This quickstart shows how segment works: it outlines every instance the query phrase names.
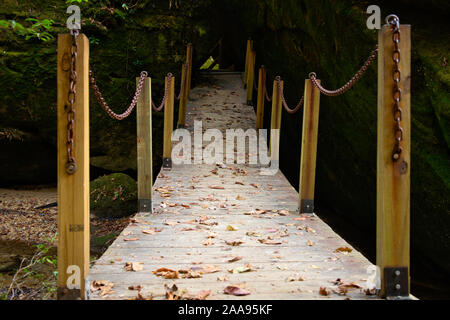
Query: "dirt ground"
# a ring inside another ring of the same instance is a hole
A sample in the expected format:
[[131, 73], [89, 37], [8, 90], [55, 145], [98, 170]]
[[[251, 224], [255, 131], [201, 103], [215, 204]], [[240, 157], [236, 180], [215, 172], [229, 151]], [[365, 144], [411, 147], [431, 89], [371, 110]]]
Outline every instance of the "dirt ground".
[[[37, 209], [39, 207], [57, 202], [57, 188], [44, 186], [25, 189], [0, 189], [0, 299], [55, 299], [56, 279], [56, 257], [57, 235], [57, 207]], [[98, 258], [115, 238], [129, 223], [130, 217], [117, 219], [99, 218], [91, 215], [91, 257], [93, 261]], [[22, 262], [22, 268], [31, 262], [36, 263], [25, 271], [18, 272]], [[15, 284], [10, 288], [14, 276], [16, 276]], [[39, 256], [34, 256], [39, 252], [42, 252]]]

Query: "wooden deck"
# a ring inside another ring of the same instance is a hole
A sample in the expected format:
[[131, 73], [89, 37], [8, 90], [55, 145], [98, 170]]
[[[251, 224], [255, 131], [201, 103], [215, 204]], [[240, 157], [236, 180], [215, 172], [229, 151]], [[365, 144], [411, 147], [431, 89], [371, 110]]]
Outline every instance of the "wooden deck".
[[[364, 288], [368, 275], [366, 270], [371, 263], [341, 238], [317, 216], [298, 215], [298, 194], [280, 171], [274, 176], [261, 176], [259, 167], [242, 165], [209, 165], [201, 164], [176, 166], [170, 171], [161, 171], [154, 186], [153, 214], [137, 213], [135, 222], [129, 225], [91, 269], [89, 281], [108, 281], [115, 284], [108, 294], [101, 296], [96, 292], [91, 293], [90, 299], [134, 299], [139, 292], [128, 288], [142, 286], [141, 295], [155, 299], [166, 299], [167, 288], [176, 284], [179, 294], [196, 296], [201, 292], [212, 290], [207, 299], [263, 299], [267, 300], [302, 299], [376, 299], [376, 296], [367, 296], [361, 288], [352, 288], [355, 284]], [[211, 76], [212, 84], [192, 90], [187, 112], [187, 126], [192, 130], [193, 120], [203, 120], [203, 129], [254, 128], [256, 119], [253, 109], [245, 104], [246, 97], [240, 76], [233, 74]], [[249, 291], [250, 295], [236, 296], [225, 294], [224, 289], [232, 284]], [[160, 268], [167, 268], [178, 272], [178, 279], [166, 279], [153, 273]], [[138, 271], [126, 271], [125, 263], [135, 263]], [[341, 290], [348, 291], [345, 295], [340, 293], [336, 279], [349, 286], [341, 286]], [[351, 248], [352, 252], [339, 252], [337, 248]], [[320, 294], [321, 288], [328, 290], [329, 295]]]

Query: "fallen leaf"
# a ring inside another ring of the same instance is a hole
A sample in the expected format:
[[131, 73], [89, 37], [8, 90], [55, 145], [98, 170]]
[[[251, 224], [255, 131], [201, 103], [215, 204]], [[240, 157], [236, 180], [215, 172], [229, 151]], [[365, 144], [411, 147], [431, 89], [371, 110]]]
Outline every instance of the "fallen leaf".
[[241, 296], [250, 295], [250, 291], [234, 286], [228, 286], [224, 289], [224, 293], [227, 294], [237, 296]]
[[227, 243], [225, 244], [232, 246], [238, 246], [242, 244], [244, 242], [240, 240], [230, 240], [225, 242]]
[[142, 230], [142, 233], [146, 234], [153, 235], [162, 231], [162, 229], [157, 229], [156, 227], [152, 229], [150, 229]]
[[196, 295], [194, 299], [197, 300], [204, 300], [211, 294], [211, 290], [203, 290], [201, 291]]
[[319, 291], [320, 295], [327, 296], [330, 294], [330, 291], [325, 288], [326, 287], [321, 287]]
[[114, 283], [108, 281], [102, 280], [100, 281], [93, 281], [91, 287], [91, 291], [94, 292], [99, 291], [99, 296], [105, 296], [105, 295], [113, 293], [112, 288], [114, 287]]
[[282, 216], [286, 216], [290, 214], [288, 210], [281, 210], [277, 212], [279, 213], [278, 214]]
[[129, 242], [133, 241], [137, 241], [140, 239], [136, 238], [128, 238], [124, 239], [124, 241]]
[[283, 242], [276, 241], [276, 240], [264, 239], [258, 239], [259, 242], [264, 244], [271, 245], [281, 245], [282, 243]]
[[202, 243], [204, 245], [202, 246], [207, 246], [214, 245], [214, 242], [210, 239], [207, 240]]
[[308, 240], [307, 243], [308, 246], [314, 246], [315, 243], [311, 240]]
[[226, 231], [238, 231], [238, 228], [235, 227], [231, 225], [228, 225], [226, 229]]
[[143, 269], [143, 265], [145, 265], [141, 262], [126, 262], [125, 266], [125, 270], [128, 271], [132, 271], [136, 272], [144, 270]]
[[236, 198], [236, 200], [246, 200], [246, 198], [240, 195], [239, 194]]
[[220, 267], [212, 265], [207, 265], [203, 267], [202, 267], [200, 271], [201, 273], [205, 274], [209, 274], [219, 272], [221, 270]]
[[225, 188], [222, 186], [209, 186], [210, 189], [224, 190]]
[[249, 264], [245, 264], [244, 266], [233, 269], [229, 269], [228, 272], [235, 274], [244, 273], [254, 271], [256, 270]]
[[351, 248], [347, 247], [339, 247], [341, 248], [337, 248], [335, 251], [335, 252], [348, 253], [349, 253], [353, 251]]
[[243, 258], [238, 256], [236, 257], [235, 257], [231, 259], [228, 260], [229, 263], [237, 262], [238, 261], [242, 259]]
[[136, 286], [130, 286], [129, 285], [128, 290], [139, 291], [142, 289], [142, 286], [140, 285]]
[[179, 279], [179, 276], [178, 271], [173, 270], [166, 268], [160, 268], [155, 271], [153, 271], [153, 274], [164, 277], [166, 279]]

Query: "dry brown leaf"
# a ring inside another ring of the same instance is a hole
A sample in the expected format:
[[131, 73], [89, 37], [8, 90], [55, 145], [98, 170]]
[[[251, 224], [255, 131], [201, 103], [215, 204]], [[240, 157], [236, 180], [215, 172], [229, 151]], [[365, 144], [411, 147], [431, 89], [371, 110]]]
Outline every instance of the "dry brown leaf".
[[151, 229], [142, 230], [142, 233], [146, 234], [153, 235], [162, 231], [162, 229], [157, 229], [156, 227]]
[[155, 271], [153, 271], [153, 274], [164, 277], [166, 279], [179, 279], [179, 276], [178, 271], [173, 270], [166, 268], [160, 268]]
[[230, 240], [225, 242], [227, 243], [225, 244], [232, 246], [238, 246], [242, 244], [244, 242], [240, 240]]
[[319, 291], [320, 295], [324, 296], [328, 296], [330, 293], [329, 289], [328, 291], [327, 288], [323, 287], [321, 287]]
[[204, 245], [202, 246], [207, 246], [214, 245], [214, 242], [210, 239], [207, 240], [202, 243]]
[[271, 245], [281, 245], [282, 243], [283, 242], [276, 241], [276, 240], [264, 239], [258, 239], [259, 242], [264, 244]]
[[209, 186], [210, 189], [222, 190], [226, 189], [222, 186]]
[[199, 272], [201, 272], [203, 274], [209, 274], [219, 272], [221, 270], [220, 267], [212, 265], [205, 265], [205, 266], [201, 268]]
[[124, 241], [129, 242], [133, 241], [137, 241], [140, 239], [136, 238], [128, 238], [124, 239]]
[[244, 296], [252, 294], [248, 290], [240, 288], [236, 286], [228, 286], [224, 289], [224, 293], [227, 294], [237, 296]]
[[105, 296], [105, 295], [113, 293], [112, 288], [114, 287], [114, 283], [105, 280], [102, 280], [98, 281], [93, 281], [91, 287], [91, 291], [94, 292], [99, 291], [99, 296]]
[[236, 200], [246, 200], [246, 198], [240, 195], [239, 194], [236, 198]]
[[129, 285], [128, 290], [138, 291], [142, 290], [142, 286], [140, 285], [136, 286], [130, 286]]
[[236, 262], [242, 259], [242, 257], [238, 256], [233, 258], [228, 260], [229, 264], [230, 263]]
[[308, 240], [307, 243], [308, 246], [314, 246], [315, 243], [311, 240]]
[[124, 267], [126, 271], [132, 271], [136, 272], [141, 271], [144, 269], [143, 265], [145, 265], [141, 262], [126, 262], [125, 267]]
[[353, 251], [351, 248], [347, 247], [339, 247], [341, 248], [337, 248], [335, 251], [335, 252], [348, 253], [349, 253]]
[[277, 212], [279, 213], [278, 214], [282, 216], [286, 216], [290, 214], [288, 210], [281, 210]]

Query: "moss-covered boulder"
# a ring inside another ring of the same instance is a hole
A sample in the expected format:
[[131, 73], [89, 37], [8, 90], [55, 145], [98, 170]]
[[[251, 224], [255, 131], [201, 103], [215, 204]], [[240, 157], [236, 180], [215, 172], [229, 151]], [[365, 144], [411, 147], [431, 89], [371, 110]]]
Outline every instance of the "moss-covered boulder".
[[90, 201], [91, 213], [103, 217], [121, 217], [131, 215], [137, 212], [137, 185], [135, 180], [124, 174], [117, 173], [100, 177], [90, 183]]

